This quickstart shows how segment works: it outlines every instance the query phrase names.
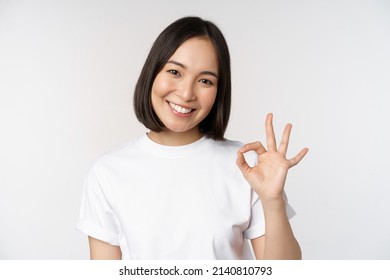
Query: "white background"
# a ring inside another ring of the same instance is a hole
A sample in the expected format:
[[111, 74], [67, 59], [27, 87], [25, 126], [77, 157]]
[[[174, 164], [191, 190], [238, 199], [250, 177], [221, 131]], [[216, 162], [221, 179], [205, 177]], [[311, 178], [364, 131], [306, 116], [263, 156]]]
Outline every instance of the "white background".
[[286, 121], [294, 124], [290, 148], [290, 157], [307, 145], [311, 150], [302, 163], [290, 171], [286, 187], [289, 200], [298, 214], [291, 222], [302, 248], [304, 259], [390, 259], [390, 222], [389, 153], [390, 35], [390, 1], [369, 0], [229, 1], [224, 0], [170, 1], [102, 1], [36, 1], [0, 0], [0, 259], [88, 259], [87, 238], [74, 229], [78, 216], [83, 180], [92, 161], [101, 154], [147, 131], [136, 121], [132, 107], [133, 89], [147, 54], [157, 35], [169, 24], [182, 16], [195, 15], [214, 21], [225, 34], [231, 51], [233, 82], [233, 104], [231, 118], [226, 137], [244, 142], [264, 140], [264, 118], [268, 112], [273, 112], [278, 137]]

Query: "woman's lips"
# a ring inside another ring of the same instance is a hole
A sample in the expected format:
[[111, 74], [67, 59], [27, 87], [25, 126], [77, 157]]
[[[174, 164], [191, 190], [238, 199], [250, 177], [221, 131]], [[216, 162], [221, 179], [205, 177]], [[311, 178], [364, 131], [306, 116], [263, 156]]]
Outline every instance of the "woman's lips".
[[169, 101], [167, 101], [171, 109], [174, 113], [179, 114], [185, 116], [190, 115], [195, 109], [190, 108], [179, 105]]

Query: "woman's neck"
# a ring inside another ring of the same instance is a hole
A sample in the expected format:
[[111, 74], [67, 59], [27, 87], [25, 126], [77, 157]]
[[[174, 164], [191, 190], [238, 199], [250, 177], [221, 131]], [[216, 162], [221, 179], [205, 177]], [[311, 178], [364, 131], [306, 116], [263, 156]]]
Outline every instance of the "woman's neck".
[[165, 130], [161, 132], [157, 132], [151, 131], [148, 133], [148, 137], [155, 142], [162, 145], [171, 146], [178, 146], [187, 145], [192, 143], [198, 140], [203, 137], [204, 134], [202, 133], [197, 129], [197, 130], [190, 131], [184, 132], [174, 132], [169, 130]]

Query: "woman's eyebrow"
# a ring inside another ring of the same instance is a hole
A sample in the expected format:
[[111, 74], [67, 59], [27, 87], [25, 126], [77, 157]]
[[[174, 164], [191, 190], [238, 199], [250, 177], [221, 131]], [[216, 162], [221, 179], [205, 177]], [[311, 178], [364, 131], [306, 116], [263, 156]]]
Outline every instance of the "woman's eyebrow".
[[[167, 63], [168, 65], [168, 63], [176, 65], [186, 70], [187, 70], [187, 67], [183, 64], [179, 62], [173, 60], [169, 60]], [[218, 75], [215, 72], [211, 71], [203, 71], [199, 74], [204, 74], [213, 76], [218, 79]]]
[[187, 67], [183, 64], [173, 60], [169, 60], [167, 63], [175, 64], [176, 65], [182, 68], [187, 69]]

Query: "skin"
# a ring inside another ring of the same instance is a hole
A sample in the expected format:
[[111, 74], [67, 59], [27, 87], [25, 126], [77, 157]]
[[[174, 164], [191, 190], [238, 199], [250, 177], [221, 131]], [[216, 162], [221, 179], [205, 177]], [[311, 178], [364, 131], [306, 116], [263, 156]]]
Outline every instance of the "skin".
[[114, 246], [110, 244], [100, 240], [94, 238], [90, 236], [87, 238], [89, 239], [90, 255], [90, 259], [93, 260], [121, 260], [122, 258], [122, 254], [121, 250], [119, 246]]
[[[215, 101], [218, 81], [218, 66], [216, 52], [211, 42], [205, 38], [192, 38], [183, 43], [177, 50], [158, 74], [153, 84], [151, 96], [153, 108], [165, 127], [162, 132], [155, 132], [151, 131], [148, 135], [152, 140], [160, 144], [172, 146], [186, 145], [200, 139], [203, 135], [199, 129], [199, 124], [209, 113]], [[301, 252], [300, 247], [294, 235], [286, 213], [286, 204], [283, 198], [283, 192], [288, 170], [300, 162], [307, 152], [307, 148], [303, 149], [293, 158], [287, 160], [286, 156], [292, 125], [287, 124], [283, 133], [280, 145], [277, 147], [272, 121], [273, 115], [267, 114], [265, 125], [267, 144], [267, 149], [259, 142], [250, 143], [243, 146], [237, 153], [237, 165], [245, 178], [260, 198], [263, 206], [265, 221], [265, 235], [252, 240], [252, 244], [256, 259], [301, 259]], [[122, 254], [120, 248], [96, 239], [89, 237], [91, 259], [121, 259]], [[249, 151], [255, 151], [258, 156], [258, 165], [251, 167], [246, 163], [243, 154]], [[185, 108], [194, 110], [187, 115], [173, 111], [168, 102], [172, 102]]]
[[[308, 152], [307, 148], [302, 149], [296, 156], [291, 159], [287, 159], [286, 156], [292, 125], [288, 123], [285, 127], [279, 147], [277, 147], [272, 121], [273, 117], [271, 113], [267, 115], [265, 124], [267, 144], [267, 149], [263, 146], [261, 142], [248, 143], [237, 152], [237, 164], [245, 178], [260, 197], [263, 207], [265, 219], [265, 235], [251, 241], [257, 259], [301, 259], [301, 252], [300, 247], [294, 235], [286, 213], [286, 204], [283, 198], [283, 192], [288, 171], [292, 167], [298, 164]], [[251, 168], [245, 161], [243, 154], [251, 150], [256, 152], [258, 156], [258, 164]]]
[[[217, 94], [218, 74], [218, 62], [216, 53], [213, 45], [208, 39], [196, 37], [185, 41], [176, 51], [163, 68], [157, 75], [153, 84], [151, 96], [153, 108], [159, 118], [165, 126], [162, 132], [155, 132], [151, 131], [148, 135], [152, 140], [160, 144], [172, 146], [189, 144], [199, 139], [203, 136], [199, 129], [199, 124], [208, 114], [211, 110]], [[188, 115], [178, 115], [173, 112], [169, 102], [172, 102], [185, 108], [190, 108], [194, 110]]]

